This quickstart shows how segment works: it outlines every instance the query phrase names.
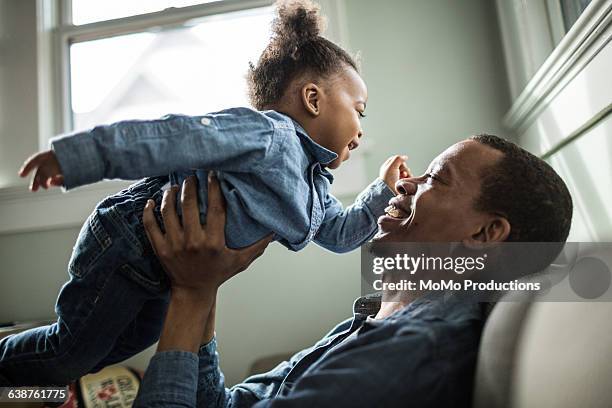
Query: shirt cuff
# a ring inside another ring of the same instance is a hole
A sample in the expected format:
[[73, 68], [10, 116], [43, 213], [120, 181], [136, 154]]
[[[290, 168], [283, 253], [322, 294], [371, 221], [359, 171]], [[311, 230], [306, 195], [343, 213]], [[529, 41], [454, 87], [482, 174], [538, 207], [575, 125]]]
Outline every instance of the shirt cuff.
[[216, 351], [217, 347], [216, 336], [215, 334], [212, 339], [207, 343], [201, 346], [198, 352], [198, 356], [202, 357], [203, 356], [214, 355]]
[[60, 165], [62, 173], [64, 177], [64, 188], [67, 190], [80, 186], [93, 183], [102, 180], [104, 176], [104, 162], [97, 150], [95, 141], [91, 132], [82, 132], [74, 134], [62, 136], [52, 139], [50, 143]]
[[211, 371], [215, 371], [218, 366], [218, 358], [216, 336], [211, 339], [210, 342], [206, 344], [201, 346], [198, 352], [198, 357], [200, 374], [207, 373]]
[[389, 200], [395, 196], [395, 194], [381, 178], [376, 178], [357, 198], [357, 200], [361, 201], [365, 204], [375, 217], [378, 217], [384, 214], [384, 210], [388, 205]]
[[177, 350], [157, 352], [151, 359], [141, 384], [134, 407], [153, 407], [182, 406], [195, 407], [197, 390], [198, 374], [198, 358], [194, 353]]

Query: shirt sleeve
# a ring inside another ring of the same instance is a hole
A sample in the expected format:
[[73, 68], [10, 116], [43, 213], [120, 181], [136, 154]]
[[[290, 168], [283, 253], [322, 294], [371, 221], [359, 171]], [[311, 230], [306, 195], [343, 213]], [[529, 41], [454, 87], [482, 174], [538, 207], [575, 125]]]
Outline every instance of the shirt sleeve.
[[198, 355], [199, 359], [199, 375], [197, 391], [197, 406], [210, 408], [249, 407], [261, 400], [272, 398], [277, 392], [286, 376], [299, 359], [309, 352], [311, 348], [303, 350], [291, 357], [288, 361], [284, 361], [268, 372], [251, 376], [246, 379], [241, 383], [229, 388], [225, 388], [224, 376], [220, 369], [216, 338], [201, 348]]
[[343, 207], [339, 200], [329, 193], [325, 200], [325, 216], [323, 222], [314, 238], [315, 243], [331, 251], [338, 253], [348, 252], [359, 247], [373, 237], [377, 229], [377, 218], [383, 214], [389, 200], [395, 195], [382, 179], [378, 178], [359, 194], [354, 203], [346, 208]]
[[[294, 408], [391, 407], [401, 406], [416, 407], [464, 406], [454, 404], [452, 400], [453, 394], [447, 401], [445, 395], [451, 393], [447, 387], [454, 378], [449, 381], [447, 363], [444, 358], [438, 358], [436, 343], [426, 326], [405, 331], [400, 338], [392, 336], [385, 341], [372, 342], [356, 339], [357, 347], [339, 347], [327, 356], [324, 361], [310, 369], [297, 379], [290, 391], [284, 395], [258, 402], [251, 407], [256, 408]], [[463, 393], [471, 391], [466, 387]]]
[[235, 108], [213, 114], [201, 116], [169, 115], [157, 120], [146, 121], [132, 120], [94, 128], [90, 130], [56, 138], [51, 141], [51, 147], [55, 152], [64, 176], [64, 187], [68, 189], [106, 179], [137, 179], [149, 176], [165, 175], [174, 171], [198, 168], [242, 172], [252, 171], [258, 168], [265, 159], [273, 155], [275, 130], [273, 120], [259, 112], [246, 108]]
[[216, 338], [212, 339], [208, 344], [201, 347], [198, 354], [199, 362], [199, 375], [197, 391], [197, 406], [211, 408], [233, 408], [250, 407], [262, 400], [273, 398], [278, 392], [289, 373], [302, 358], [318, 347], [328, 342], [335, 336], [342, 334], [350, 327], [352, 319], [347, 319], [337, 325], [315, 344], [294, 354], [288, 361], [284, 361], [268, 372], [250, 376], [241, 383], [229, 388], [225, 387], [223, 374], [220, 369]]
[[196, 395], [198, 376], [198, 357], [193, 353], [175, 350], [159, 352], [152, 357], [140, 386], [138, 394], [134, 404], [134, 408], [180, 408], [196, 408]]

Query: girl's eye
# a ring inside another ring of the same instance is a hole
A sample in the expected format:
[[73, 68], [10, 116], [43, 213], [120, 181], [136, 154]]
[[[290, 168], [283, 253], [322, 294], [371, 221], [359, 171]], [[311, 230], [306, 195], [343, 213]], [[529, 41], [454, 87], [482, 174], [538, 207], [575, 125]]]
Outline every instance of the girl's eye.
[[365, 114], [359, 111], [358, 112], [360, 118], [365, 118], [366, 116]]

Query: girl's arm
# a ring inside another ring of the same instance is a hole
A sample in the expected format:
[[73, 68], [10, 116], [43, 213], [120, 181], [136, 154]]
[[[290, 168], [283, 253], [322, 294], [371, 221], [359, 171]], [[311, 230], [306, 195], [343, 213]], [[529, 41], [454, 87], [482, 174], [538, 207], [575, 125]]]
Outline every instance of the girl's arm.
[[385, 161], [379, 171], [379, 177], [360, 193], [354, 203], [346, 208], [343, 207], [339, 200], [329, 193], [325, 200], [325, 218], [314, 239], [317, 244], [336, 253], [348, 252], [359, 247], [373, 237], [377, 230], [377, 218], [382, 215], [390, 200], [396, 193], [394, 185], [400, 178], [409, 177], [411, 173], [405, 162], [406, 156], [394, 155]]
[[273, 121], [262, 113], [246, 108], [235, 108], [213, 114], [197, 116], [168, 115], [158, 120], [144, 121], [124, 121], [109, 125], [96, 127], [91, 130], [52, 139], [51, 146], [61, 168], [64, 187], [68, 189], [106, 179], [136, 179], [149, 176], [165, 175], [174, 171], [198, 168], [233, 171], [252, 171], [273, 154], [276, 146], [274, 136], [275, 130]]
[[377, 218], [384, 213], [384, 209], [388, 206], [388, 201], [395, 195], [382, 179], [378, 178], [358, 195], [353, 204], [345, 208], [337, 198], [329, 193], [325, 200], [325, 217], [314, 239], [315, 243], [333, 252], [342, 253], [356, 249], [369, 240], [377, 232]]

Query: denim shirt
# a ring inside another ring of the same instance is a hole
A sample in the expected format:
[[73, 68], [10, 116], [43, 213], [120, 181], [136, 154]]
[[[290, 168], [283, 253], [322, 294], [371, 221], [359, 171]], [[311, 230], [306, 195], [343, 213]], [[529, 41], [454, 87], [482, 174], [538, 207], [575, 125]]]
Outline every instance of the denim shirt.
[[329, 192], [333, 177], [324, 167], [337, 157], [335, 153], [314, 142], [300, 125], [289, 117], [276, 111], [257, 111], [247, 108], [233, 108], [201, 116], [168, 115], [158, 120], [140, 121], [126, 121], [52, 139], [51, 143], [64, 175], [64, 188], [68, 189], [106, 179], [135, 179], [154, 176], [170, 176], [172, 182], [178, 184], [191, 175], [198, 177], [201, 220], [205, 220], [207, 204], [207, 175], [209, 170], [216, 170], [227, 205], [226, 242], [232, 249], [250, 245], [273, 231], [277, 240], [290, 249], [297, 251], [313, 240], [321, 246], [335, 252], [345, 252], [356, 248], [371, 238], [376, 231], [376, 221], [394, 194], [381, 179], [377, 179], [358, 196], [354, 204], [346, 208]]
[[380, 305], [379, 297], [361, 297], [354, 303], [354, 317], [342, 322], [313, 346], [299, 352], [267, 373], [257, 374], [230, 388], [225, 387], [215, 339], [201, 347], [197, 355], [186, 351], [163, 351], [153, 356], [141, 384], [134, 407], [230, 407], [234, 408], [255, 407], [340, 407], [470, 407], [477, 352], [485, 316], [481, 305], [449, 296], [424, 296], [385, 319], [376, 320], [367, 316], [375, 313]]

